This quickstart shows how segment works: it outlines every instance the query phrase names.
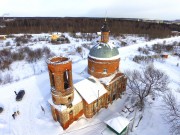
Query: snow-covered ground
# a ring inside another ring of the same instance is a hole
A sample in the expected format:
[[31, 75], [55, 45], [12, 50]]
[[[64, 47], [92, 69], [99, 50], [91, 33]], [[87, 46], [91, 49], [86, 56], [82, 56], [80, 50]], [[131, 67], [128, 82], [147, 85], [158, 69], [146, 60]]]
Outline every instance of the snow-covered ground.
[[[62, 135], [60, 134], [69, 135], [111, 135], [115, 134], [107, 128], [103, 121], [121, 115], [125, 116], [132, 121], [134, 116], [134, 112], [131, 114], [126, 114], [121, 110], [125, 110], [125, 106], [129, 106], [132, 102], [127, 95], [122, 96], [122, 98], [117, 100], [106, 109], [101, 109], [92, 119], [88, 119], [83, 116], [77, 121], [74, 122], [68, 129], [64, 131], [58, 122], [54, 121], [51, 114], [50, 107], [47, 101], [50, 97], [50, 84], [45, 59], [41, 59], [40, 61], [33, 63], [29, 63], [25, 61], [14, 62], [11, 66], [10, 70], [0, 71], [2, 75], [9, 73], [12, 75], [15, 81], [9, 84], [0, 85], [0, 108], [1, 106], [5, 109], [0, 115], [0, 135], [25, 135], [23, 134], [32, 135]], [[163, 98], [159, 97], [154, 101], [152, 100], [146, 107], [143, 114], [143, 117], [138, 127], [136, 127], [139, 119], [139, 115], [136, 115], [133, 129], [129, 131], [129, 135], [154, 135], [158, 134], [169, 135], [169, 125], [164, 122], [161, 116], [163, 112], [161, 108]], [[80, 40], [77, 42], [67, 34], [66, 35], [70, 40], [70, 44], [53, 45], [45, 41], [38, 42], [30, 46], [32, 48], [41, 48], [46, 46], [57, 55], [69, 56], [72, 60], [73, 64], [73, 81], [76, 82], [87, 76], [86, 70], [87, 68], [87, 56], [89, 52], [88, 48], [83, 48], [81, 55], [74, 50], [83, 43], [90, 44], [92, 42]], [[139, 69], [145, 66], [144, 65], [135, 63], [132, 59], [133, 56], [139, 54], [138, 47], [151, 46], [156, 43], [163, 43], [161, 42], [171, 43], [175, 41], [180, 42], [180, 37], [174, 37], [163, 39], [158, 39], [150, 41], [145, 41], [144, 38], [137, 38], [136, 43], [129, 41], [130, 37], [126, 36], [127, 38], [128, 46], [120, 47], [119, 51], [121, 59], [120, 66], [120, 70], [123, 72], [128, 69]], [[170, 77], [170, 87], [180, 100], [180, 93], [176, 92], [175, 90], [180, 87], [180, 68], [175, 65], [180, 62], [180, 60], [177, 56], [170, 55], [169, 58], [162, 61], [155, 61], [154, 66], [163, 71]], [[18, 91], [24, 89], [26, 93], [22, 101], [18, 102], [15, 99], [15, 95], [14, 91]], [[20, 113], [14, 121], [12, 114], [19, 109]], [[34, 34], [33, 37], [43, 36], [43, 34], [39, 35]], [[116, 45], [118, 41], [114, 38], [113, 41]], [[5, 48], [0, 42], [0, 49]], [[41, 106], [45, 109], [45, 113], [41, 110]], [[8, 39], [13, 44], [12, 39]]]

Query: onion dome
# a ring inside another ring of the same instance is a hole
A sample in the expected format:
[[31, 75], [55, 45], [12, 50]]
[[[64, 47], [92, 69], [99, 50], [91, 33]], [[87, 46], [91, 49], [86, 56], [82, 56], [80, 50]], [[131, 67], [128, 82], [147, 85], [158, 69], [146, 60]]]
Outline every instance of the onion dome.
[[95, 59], [108, 60], [121, 58], [119, 56], [119, 52], [117, 48], [116, 49], [115, 45], [108, 43], [101, 43], [103, 42], [100, 43], [96, 45], [92, 48], [91, 49], [89, 55], [90, 59], [91, 58]]

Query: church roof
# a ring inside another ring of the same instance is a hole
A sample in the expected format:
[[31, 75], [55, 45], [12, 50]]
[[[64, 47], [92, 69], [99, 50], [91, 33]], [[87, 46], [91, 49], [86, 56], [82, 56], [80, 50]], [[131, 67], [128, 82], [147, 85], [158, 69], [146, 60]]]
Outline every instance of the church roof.
[[79, 82], [75, 84], [74, 85], [75, 88], [86, 102], [89, 104], [96, 100], [100, 97], [106, 93], [107, 93], [107, 91], [104, 87], [100, 82], [100, 81], [92, 76]]
[[92, 48], [91, 49], [89, 53], [89, 57], [96, 59], [100, 59], [104, 60], [102, 59], [106, 60], [117, 59], [119, 58], [119, 52], [117, 48], [118, 47], [114, 47], [116, 46], [112, 44], [108, 42], [109, 43], [101, 43], [103, 42], [100, 43], [96, 45]]

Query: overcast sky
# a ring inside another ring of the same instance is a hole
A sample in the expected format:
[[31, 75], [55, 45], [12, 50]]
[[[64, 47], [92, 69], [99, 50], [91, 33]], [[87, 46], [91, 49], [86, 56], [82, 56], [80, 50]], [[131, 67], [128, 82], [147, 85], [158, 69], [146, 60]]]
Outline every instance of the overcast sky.
[[46, 17], [105, 17], [106, 12], [107, 10], [107, 17], [126, 18], [135, 18], [158, 19], [165, 19], [169, 20], [180, 19], [180, 0], [0, 0], [0, 16], [1, 16], [6, 13], [9, 13], [9, 16], [18, 17], [35, 17], [39, 16]]

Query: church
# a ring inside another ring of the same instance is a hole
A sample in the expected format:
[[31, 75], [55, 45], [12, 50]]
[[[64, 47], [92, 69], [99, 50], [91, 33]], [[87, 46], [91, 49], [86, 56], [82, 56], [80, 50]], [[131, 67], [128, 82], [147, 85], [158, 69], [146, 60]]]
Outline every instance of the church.
[[73, 83], [72, 65], [72, 61], [68, 58], [64, 57], [53, 57], [48, 59], [47, 62], [49, 74], [51, 89], [51, 93], [52, 97], [47, 101], [50, 103], [52, 114], [54, 120], [59, 122], [63, 129], [67, 129], [73, 122], [77, 120], [83, 115], [87, 118], [91, 118], [102, 108], [107, 108], [110, 103], [111, 105], [115, 99], [121, 98], [121, 94], [126, 90], [127, 77], [120, 71], [120, 58], [118, 49], [114, 45], [109, 42], [109, 35], [110, 31], [106, 19], [101, 29], [101, 40], [98, 44], [91, 48], [88, 57], [88, 71], [89, 77], [81, 80], [75, 83]]

